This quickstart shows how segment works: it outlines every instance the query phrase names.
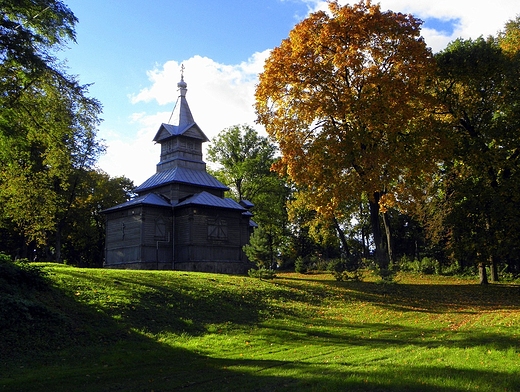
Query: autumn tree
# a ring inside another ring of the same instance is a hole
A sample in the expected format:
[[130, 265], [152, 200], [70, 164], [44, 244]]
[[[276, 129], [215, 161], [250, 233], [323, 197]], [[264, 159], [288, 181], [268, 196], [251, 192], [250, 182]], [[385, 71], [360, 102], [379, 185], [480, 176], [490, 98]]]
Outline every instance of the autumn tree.
[[363, 1], [354, 5], [341, 6], [336, 2], [330, 2], [330, 13], [320, 11], [312, 14], [297, 25], [268, 58], [256, 90], [256, 108], [259, 123], [263, 124], [271, 137], [278, 142], [282, 156], [277, 168], [281, 173], [287, 173], [300, 189], [304, 189], [308, 201], [318, 213], [333, 216], [339, 211], [340, 204], [346, 201], [353, 205], [360, 202], [364, 193], [369, 197], [372, 234], [376, 250], [376, 257], [382, 272], [388, 269], [389, 249], [385, 249], [385, 237], [390, 239], [389, 224], [384, 235], [380, 223], [386, 207], [408, 199], [417, 180], [435, 168], [433, 157], [440, 143], [432, 123], [432, 99], [425, 86], [431, 77], [434, 67], [432, 55], [420, 34], [421, 21], [410, 15], [381, 10], [379, 6]]
[[508, 57], [514, 57], [520, 55], [520, 15], [515, 18], [508, 21], [505, 25], [503, 31], [499, 32], [497, 41], [500, 47], [503, 51]]

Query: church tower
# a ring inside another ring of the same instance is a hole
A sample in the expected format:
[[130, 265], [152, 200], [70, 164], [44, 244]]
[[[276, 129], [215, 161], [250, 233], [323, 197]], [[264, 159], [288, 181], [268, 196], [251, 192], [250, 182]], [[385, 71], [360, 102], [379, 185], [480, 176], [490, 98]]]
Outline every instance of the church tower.
[[224, 196], [227, 187], [207, 172], [202, 153], [202, 143], [209, 141], [194, 119], [186, 99], [187, 87], [181, 67], [181, 81], [177, 84], [179, 95], [169, 123], [162, 123], [152, 141], [161, 145], [160, 159], [156, 166], [156, 172], [142, 184], [133, 190], [138, 196], [127, 202], [108, 209], [103, 212], [106, 216], [106, 245], [105, 268], [151, 269], [167, 269], [241, 274], [248, 271], [252, 266], [243, 251], [243, 246], [248, 243], [251, 232], [256, 225], [251, 219], [252, 214], [249, 210], [253, 206], [247, 201], [238, 202]]
[[171, 117], [171, 123], [161, 125], [153, 140], [161, 146], [160, 160], [156, 168], [156, 173], [135, 189], [136, 193], [140, 195], [153, 191], [159, 193], [172, 200], [181, 199], [196, 192], [193, 186], [202, 187], [208, 192], [218, 197], [223, 197], [228, 188], [211, 175], [206, 172], [206, 165], [202, 157], [202, 143], [210, 141], [195, 122], [186, 98], [187, 85], [181, 72], [181, 81], [177, 84], [179, 95]]
[[157, 166], [157, 172], [165, 171], [180, 166], [189, 168], [195, 170], [206, 170], [206, 166], [202, 159], [202, 143], [209, 141], [205, 135], [194, 120], [186, 98], [187, 84], [184, 80], [183, 74], [181, 74], [181, 81], [177, 84], [179, 95], [171, 117], [174, 121], [170, 124], [162, 124], [153, 141], [161, 145], [161, 150], [160, 161]]

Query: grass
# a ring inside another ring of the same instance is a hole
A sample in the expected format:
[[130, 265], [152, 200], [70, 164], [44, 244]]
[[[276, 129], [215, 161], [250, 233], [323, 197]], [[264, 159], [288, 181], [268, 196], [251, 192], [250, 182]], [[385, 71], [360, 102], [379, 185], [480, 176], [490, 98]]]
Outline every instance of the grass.
[[84, 269], [48, 264], [45, 269], [50, 275], [51, 289], [24, 290], [24, 311], [5, 318], [0, 343], [0, 391], [298, 391], [520, 391], [520, 286], [512, 284], [495, 284], [485, 287], [468, 280], [431, 276], [400, 275], [396, 284], [380, 284], [368, 276], [361, 282], [337, 282], [329, 275], [279, 274], [275, 280], [263, 281], [247, 277], [196, 273]]

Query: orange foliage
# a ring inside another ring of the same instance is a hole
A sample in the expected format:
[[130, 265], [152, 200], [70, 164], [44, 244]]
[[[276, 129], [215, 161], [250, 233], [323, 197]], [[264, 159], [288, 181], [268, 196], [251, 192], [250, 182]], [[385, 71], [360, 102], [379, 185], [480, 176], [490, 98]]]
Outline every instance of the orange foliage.
[[[441, 139], [434, 135], [433, 100], [425, 87], [435, 69], [431, 52], [420, 35], [421, 21], [410, 15], [381, 10], [379, 6], [363, 1], [352, 6], [341, 6], [336, 2], [330, 3], [330, 14], [320, 11], [300, 22], [271, 54], [267, 61], [256, 90], [256, 109], [259, 123], [264, 125], [269, 135], [278, 142], [283, 155], [275, 170], [286, 172], [297, 185], [306, 189], [311, 201], [325, 210], [334, 208], [340, 199], [356, 200], [364, 191], [369, 195], [385, 190], [389, 193], [403, 190], [402, 184], [412, 185], [426, 172], [433, 168], [435, 151], [441, 150]], [[387, 197], [385, 203], [392, 201]]]

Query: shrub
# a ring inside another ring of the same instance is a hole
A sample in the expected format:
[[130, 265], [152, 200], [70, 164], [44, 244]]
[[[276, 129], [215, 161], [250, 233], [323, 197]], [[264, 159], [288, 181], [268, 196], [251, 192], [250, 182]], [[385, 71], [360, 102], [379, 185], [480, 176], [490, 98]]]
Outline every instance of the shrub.
[[413, 260], [409, 257], [405, 255], [398, 261], [397, 266], [400, 271], [407, 272], [411, 272], [430, 275], [437, 274], [441, 274], [441, 266], [438, 260], [428, 257], [424, 257], [420, 260], [416, 259]]
[[32, 320], [36, 317], [48, 317], [49, 313], [45, 307], [36, 300], [39, 291], [49, 288], [48, 287], [47, 273], [42, 270], [41, 267], [31, 264], [26, 260], [20, 260], [13, 262], [10, 257], [0, 252], [0, 310], [0, 328], [14, 328], [19, 322]]
[[360, 280], [359, 263], [350, 263], [346, 260], [342, 259], [331, 259], [328, 264], [328, 269], [332, 274], [338, 282], [339, 281], [356, 280], [356, 281]]
[[275, 271], [271, 269], [267, 269], [262, 267], [263, 268], [255, 269], [251, 269], [248, 271], [248, 275], [253, 278], [264, 279], [268, 280], [270, 279], [274, 279], [276, 276]]
[[46, 277], [47, 273], [40, 267], [29, 263], [27, 259], [22, 259], [12, 262], [10, 257], [4, 254], [0, 254], [0, 276], [1, 288], [6, 289], [9, 287], [13, 288], [23, 286], [35, 289], [40, 289], [46, 287], [48, 283]]
[[10, 257], [6, 254], [2, 252], [0, 252], [0, 264], [3, 263], [11, 262], [12, 261]]
[[427, 257], [423, 257], [419, 262], [417, 259], [417, 268], [416, 272], [429, 275], [438, 274], [440, 274], [440, 263], [435, 259]]
[[308, 261], [304, 258], [300, 256], [296, 259], [295, 264], [295, 272], [300, 273], [306, 273], [308, 270]]
[[316, 259], [312, 264], [313, 270], [318, 271], [328, 271], [330, 260], [320, 258], [316, 258]]
[[326, 270], [327, 266], [327, 261], [314, 254], [310, 254], [312, 255], [300, 256], [295, 260], [295, 272], [301, 273], [305, 273], [311, 271], [322, 271]]
[[396, 270], [396, 266], [392, 264], [391, 264], [385, 269], [381, 269], [379, 265], [374, 262], [369, 265], [369, 268], [375, 276], [381, 278], [381, 283], [394, 283], [394, 279], [397, 271]]
[[401, 271], [405, 272], [414, 271], [415, 268], [414, 263], [415, 260], [411, 259], [409, 256], [405, 255], [398, 260], [397, 264], [397, 268]]

